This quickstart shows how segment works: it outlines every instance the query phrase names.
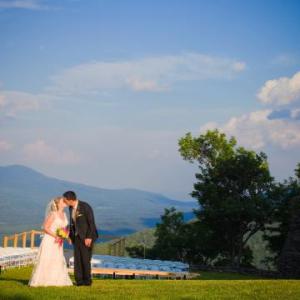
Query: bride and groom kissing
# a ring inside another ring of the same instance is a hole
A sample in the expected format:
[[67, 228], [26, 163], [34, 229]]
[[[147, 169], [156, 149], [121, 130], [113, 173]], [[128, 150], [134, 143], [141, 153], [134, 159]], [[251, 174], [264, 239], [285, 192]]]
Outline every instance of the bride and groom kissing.
[[[63, 239], [66, 238], [72, 243], [74, 252], [74, 275], [77, 286], [88, 286], [92, 284], [91, 275], [91, 261], [93, 244], [97, 240], [98, 236], [94, 218], [93, 210], [89, 204], [78, 199], [74, 191], [67, 191], [61, 197], [57, 197], [51, 200], [47, 206], [43, 225], [44, 235], [39, 248], [36, 261], [29, 284], [29, 286], [69, 286], [73, 285], [69, 275], [63, 251]], [[70, 214], [70, 223], [64, 210], [68, 205]]]

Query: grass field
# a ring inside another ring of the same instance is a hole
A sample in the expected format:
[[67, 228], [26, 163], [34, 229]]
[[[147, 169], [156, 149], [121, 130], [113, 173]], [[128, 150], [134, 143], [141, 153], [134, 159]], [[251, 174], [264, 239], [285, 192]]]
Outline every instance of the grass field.
[[247, 276], [232, 274], [202, 273], [198, 280], [130, 280], [94, 279], [92, 287], [64, 287], [31, 288], [27, 286], [28, 281], [31, 273], [31, 268], [14, 269], [4, 271], [0, 276], [0, 299], [16, 299], [20, 300], [35, 299], [121, 299], [211, 299], [235, 299], [239, 300], [248, 299], [300, 299], [300, 281], [290, 280], [264, 280]]

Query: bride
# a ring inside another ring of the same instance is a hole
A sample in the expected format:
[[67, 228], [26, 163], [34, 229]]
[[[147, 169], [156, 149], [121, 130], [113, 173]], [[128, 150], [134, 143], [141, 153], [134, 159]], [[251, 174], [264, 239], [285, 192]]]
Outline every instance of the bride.
[[60, 238], [56, 235], [56, 231], [58, 228], [67, 227], [68, 221], [64, 209], [66, 205], [63, 197], [58, 197], [49, 202], [47, 207], [43, 227], [45, 233], [39, 248], [36, 264], [29, 282], [29, 286], [71, 286], [72, 282], [69, 276], [63, 252], [63, 246], [61, 243]]

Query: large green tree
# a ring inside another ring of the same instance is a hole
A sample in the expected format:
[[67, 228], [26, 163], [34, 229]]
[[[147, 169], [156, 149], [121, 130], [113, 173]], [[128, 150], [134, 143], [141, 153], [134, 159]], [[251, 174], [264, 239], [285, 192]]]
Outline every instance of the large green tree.
[[274, 207], [272, 197], [270, 197], [273, 187], [273, 179], [270, 175], [266, 156], [263, 152], [259, 153], [237, 146], [236, 138], [227, 139], [226, 135], [217, 130], [213, 130], [194, 138], [189, 132], [179, 140], [179, 150], [183, 158], [191, 162], [197, 162], [199, 166], [199, 171], [196, 175], [197, 181], [194, 185], [194, 191], [190, 194], [199, 201], [200, 207], [196, 212], [198, 221], [210, 231], [211, 239], [217, 241], [217, 245], [220, 255], [233, 266], [238, 267], [249, 255], [249, 249], [246, 242], [258, 231], [264, 230], [265, 224], [269, 222]]

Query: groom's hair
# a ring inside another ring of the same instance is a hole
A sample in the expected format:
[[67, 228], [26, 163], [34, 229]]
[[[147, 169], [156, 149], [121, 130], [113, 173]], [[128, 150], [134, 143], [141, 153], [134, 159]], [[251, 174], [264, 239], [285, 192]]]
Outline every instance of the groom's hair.
[[68, 200], [76, 200], [77, 198], [77, 197], [74, 191], [68, 191], [64, 193], [63, 196], [65, 198]]

